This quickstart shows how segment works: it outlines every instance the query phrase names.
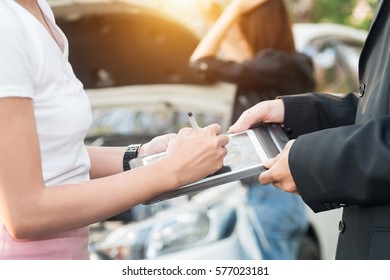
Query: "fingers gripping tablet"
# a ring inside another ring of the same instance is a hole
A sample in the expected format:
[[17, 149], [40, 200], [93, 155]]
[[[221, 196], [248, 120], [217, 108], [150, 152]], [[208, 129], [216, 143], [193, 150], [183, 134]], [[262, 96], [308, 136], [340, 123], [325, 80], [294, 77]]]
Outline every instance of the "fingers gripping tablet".
[[[224, 159], [224, 166], [215, 173], [198, 181], [181, 187], [177, 189], [159, 195], [143, 204], [149, 204], [179, 196], [201, 191], [212, 187], [253, 176], [258, 175], [265, 170], [263, 163], [266, 159], [274, 157], [282, 150], [289, 139], [280, 125], [272, 124], [263, 124], [240, 133], [228, 134], [230, 140], [227, 146], [228, 152]], [[165, 152], [140, 158], [137, 158], [131, 161], [130, 165], [132, 169], [141, 166], [149, 164], [165, 156]]]

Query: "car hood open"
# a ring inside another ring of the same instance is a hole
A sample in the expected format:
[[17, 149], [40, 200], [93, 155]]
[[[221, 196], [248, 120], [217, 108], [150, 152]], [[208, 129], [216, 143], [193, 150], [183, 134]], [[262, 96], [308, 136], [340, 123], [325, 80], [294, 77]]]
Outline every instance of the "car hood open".
[[141, 84], [159, 84], [163, 83], [196, 84], [205, 83], [194, 79], [187, 66], [189, 57], [199, 41], [197, 35], [182, 23], [166, 14], [158, 11], [157, 7], [151, 7], [150, 2], [158, 3], [162, 1], [52, 1], [51, 5], [55, 14], [57, 23], [67, 36], [70, 44], [69, 59], [74, 69], [75, 73], [84, 84], [86, 88], [97, 88]]
[[87, 141], [97, 145], [119, 145], [146, 141], [157, 135], [178, 131], [181, 127], [188, 126], [187, 112], [192, 110], [197, 116], [200, 126], [218, 122], [226, 130], [229, 124], [236, 86], [224, 83], [214, 83], [195, 79], [188, 66], [188, 60], [199, 41], [199, 35], [187, 24], [165, 11], [168, 0], [150, 0], [146, 1], [132, 0], [123, 1], [119, 0], [51, 0], [50, 4], [56, 17], [56, 21], [69, 40], [69, 60], [76, 75], [84, 85], [92, 106], [93, 122]]

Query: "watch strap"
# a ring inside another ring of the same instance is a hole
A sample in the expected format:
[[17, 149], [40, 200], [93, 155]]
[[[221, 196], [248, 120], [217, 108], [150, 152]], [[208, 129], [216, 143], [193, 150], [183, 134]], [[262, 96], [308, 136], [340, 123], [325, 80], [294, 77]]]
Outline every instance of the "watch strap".
[[139, 151], [139, 150], [142, 145], [143, 144], [132, 144], [128, 146], [124, 154], [123, 159], [123, 170], [126, 171], [131, 169], [130, 166], [130, 160], [137, 158]]

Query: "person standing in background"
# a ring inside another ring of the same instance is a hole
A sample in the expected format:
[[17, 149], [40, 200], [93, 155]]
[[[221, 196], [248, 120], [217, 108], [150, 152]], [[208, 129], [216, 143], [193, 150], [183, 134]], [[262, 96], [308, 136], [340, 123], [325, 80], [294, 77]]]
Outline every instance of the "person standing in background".
[[[307, 56], [296, 51], [291, 24], [288, 12], [282, 0], [233, 0], [218, 18], [197, 46], [190, 58], [189, 65], [197, 78], [233, 83], [237, 86], [232, 123], [247, 109], [261, 101], [274, 99], [280, 95], [293, 94], [312, 91], [315, 86], [314, 70], [311, 59]], [[298, 257], [299, 244], [307, 228], [307, 219], [304, 204], [299, 196], [283, 192], [270, 185], [260, 185], [256, 177], [241, 181], [248, 186], [248, 201], [256, 216], [254, 223], [258, 223], [264, 231], [266, 238], [266, 242], [259, 236], [258, 241], [264, 259], [294, 259]]]

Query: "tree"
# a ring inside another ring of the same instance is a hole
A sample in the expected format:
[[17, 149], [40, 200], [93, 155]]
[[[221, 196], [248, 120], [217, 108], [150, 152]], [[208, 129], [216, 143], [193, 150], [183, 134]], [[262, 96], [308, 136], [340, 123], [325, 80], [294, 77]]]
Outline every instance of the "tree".
[[304, 0], [290, 0], [286, 1], [291, 11], [293, 19], [297, 22], [312, 22], [316, 23], [321, 22], [330, 22], [353, 26], [359, 28], [368, 29], [372, 19], [375, 7], [377, 0]]

